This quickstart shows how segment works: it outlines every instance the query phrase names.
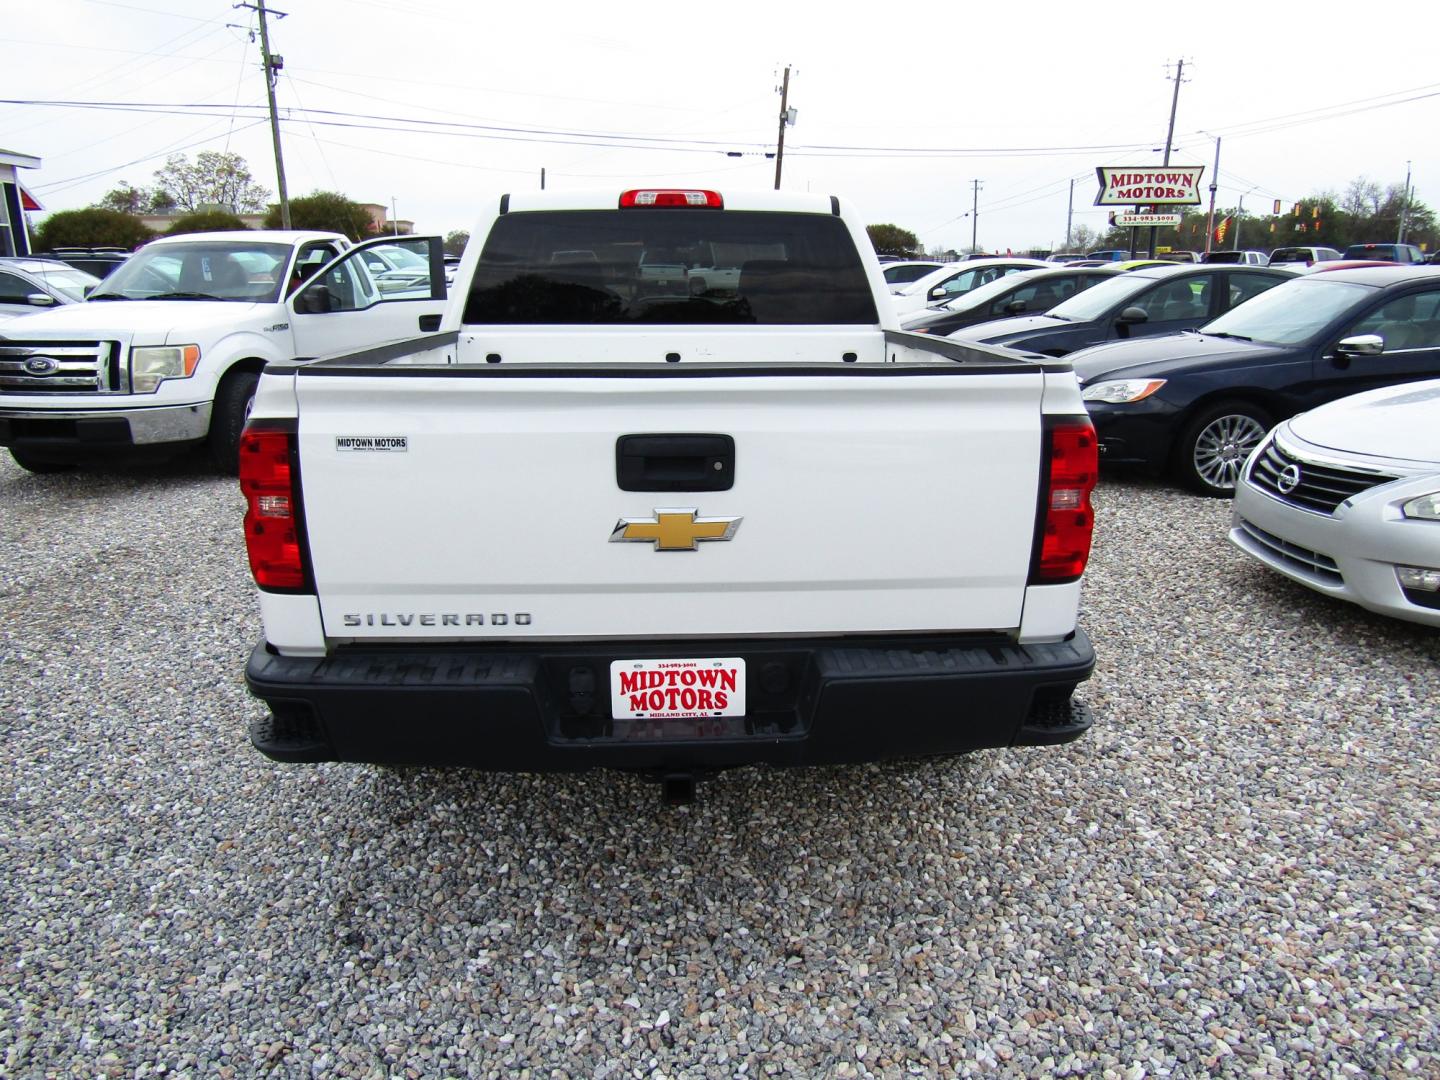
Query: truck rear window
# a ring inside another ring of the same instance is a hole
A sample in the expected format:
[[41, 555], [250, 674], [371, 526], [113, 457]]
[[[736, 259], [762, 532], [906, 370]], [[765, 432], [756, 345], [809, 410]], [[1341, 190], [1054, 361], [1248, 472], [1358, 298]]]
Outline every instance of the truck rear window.
[[665, 208], [624, 210], [516, 212], [499, 218], [486, 239], [465, 306], [465, 324], [874, 324], [878, 319], [869, 279], [848, 231], [840, 218], [815, 214]]

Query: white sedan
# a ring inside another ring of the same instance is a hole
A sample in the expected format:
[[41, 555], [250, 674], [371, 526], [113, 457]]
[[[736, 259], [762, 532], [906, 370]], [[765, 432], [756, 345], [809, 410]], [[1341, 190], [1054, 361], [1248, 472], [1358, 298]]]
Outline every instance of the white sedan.
[[1376, 612], [1419, 623], [1440, 626], [1440, 438], [1440, 379], [1374, 389], [1324, 405], [1279, 424], [1250, 456], [1236, 489], [1230, 538], [1243, 552], [1307, 587]]
[[1008, 256], [965, 260], [946, 264], [908, 284], [890, 287], [896, 310], [902, 317], [918, 311], [927, 306], [946, 302], [1008, 274], [1034, 269], [1052, 269], [1054, 264], [1028, 258]]

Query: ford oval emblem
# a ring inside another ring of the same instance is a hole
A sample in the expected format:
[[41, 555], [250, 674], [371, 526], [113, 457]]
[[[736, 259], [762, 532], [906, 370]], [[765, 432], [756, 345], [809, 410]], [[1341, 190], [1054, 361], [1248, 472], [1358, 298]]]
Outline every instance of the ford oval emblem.
[[1276, 479], [1276, 486], [1281, 494], [1290, 494], [1299, 486], [1301, 479], [1301, 471], [1299, 466], [1293, 463], [1286, 466], [1278, 475]]
[[30, 356], [24, 362], [24, 369], [26, 373], [39, 376], [48, 375], [58, 370], [60, 366], [59, 361], [51, 357], [45, 356]]

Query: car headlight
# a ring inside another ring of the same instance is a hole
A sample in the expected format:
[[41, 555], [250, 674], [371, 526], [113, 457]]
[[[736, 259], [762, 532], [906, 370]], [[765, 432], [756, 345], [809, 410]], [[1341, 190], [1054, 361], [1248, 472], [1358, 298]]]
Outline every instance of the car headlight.
[[1132, 379], [1101, 382], [1084, 387], [1082, 394], [1082, 400], [1110, 403], [1134, 403], [1145, 399], [1165, 385], [1166, 379]]
[[131, 348], [130, 359], [132, 393], [153, 393], [163, 380], [190, 377], [196, 369], [200, 358], [199, 345], [187, 345], [142, 347]]
[[1434, 521], [1440, 521], [1440, 491], [1419, 496], [1404, 503], [1401, 508], [1403, 516], [1407, 518]]

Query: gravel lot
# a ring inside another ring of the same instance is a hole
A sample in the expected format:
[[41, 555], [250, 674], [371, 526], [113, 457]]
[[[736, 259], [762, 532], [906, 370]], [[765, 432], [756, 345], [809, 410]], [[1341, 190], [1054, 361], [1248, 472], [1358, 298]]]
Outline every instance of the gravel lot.
[[1095, 731], [1072, 747], [983, 753], [955, 761], [795, 772], [735, 771], [703, 787], [697, 805], [662, 811], [654, 788], [624, 776], [530, 777], [272, 764], [249, 749], [242, 664], [259, 628], [240, 541], [238, 493], [197, 463], [45, 478], [24, 473], [0, 461], [0, 712], [8, 763], [0, 777], [0, 1074], [19, 1076], [653, 1076], [994, 1074], [1291, 1076], [1440, 1075], [1440, 854], [1433, 731], [1440, 710], [1440, 634], [1327, 601], [1246, 562], [1222, 541], [1229, 507], [1138, 481], [1106, 479], [1098, 493], [1100, 537], [1084, 607], [1100, 665], [1086, 692], [1099, 717]]

